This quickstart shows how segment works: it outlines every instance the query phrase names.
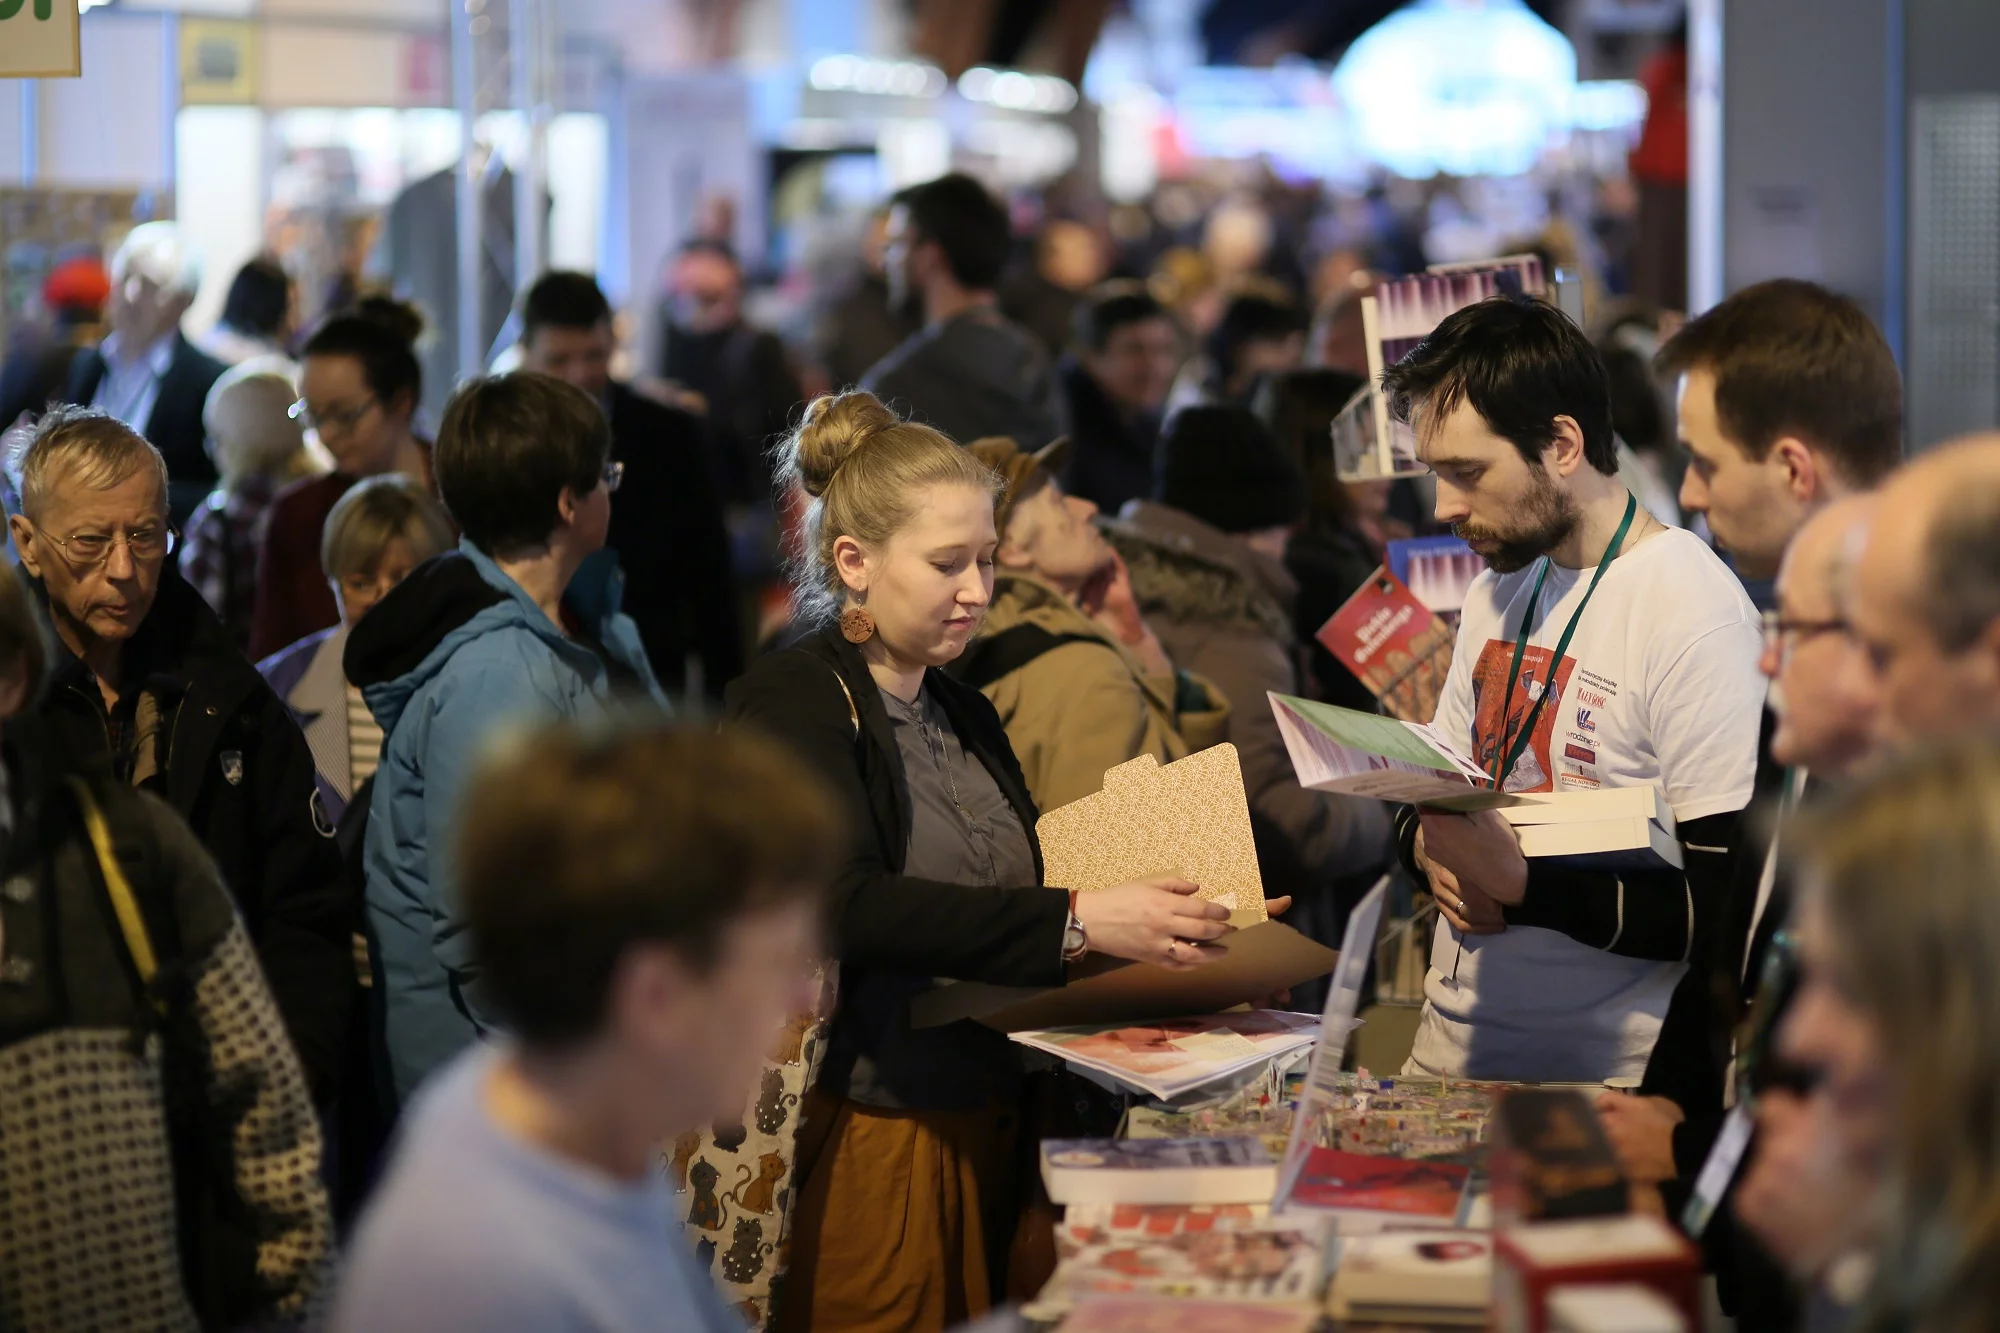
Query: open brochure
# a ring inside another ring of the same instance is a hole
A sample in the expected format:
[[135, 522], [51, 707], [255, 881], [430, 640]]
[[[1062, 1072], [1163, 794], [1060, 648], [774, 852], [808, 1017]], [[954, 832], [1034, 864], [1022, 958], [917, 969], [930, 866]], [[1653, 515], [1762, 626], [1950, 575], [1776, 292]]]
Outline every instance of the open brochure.
[[1458, 752], [1429, 724], [1406, 721], [1271, 692], [1268, 696], [1300, 784], [1310, 789], [1455, 810], [1472, 810], [1514, 804], [1519, 798], [1492, 789], [1490, 776]]
[[1082, 1070], [1103, 1075], [1118, 1084], [1166, 1100], [1310, 1046], [1319, 1034], [1320, 1022], [1316, 1016], [1263, 1009], [1160, 1020], [1138, 1025], [1093, 1025], [1011, 1032], [1013, 1041], [1053, 1055]]
[[1563, 860], [1583, 868], [1611, 871], [1684, 867], [1674, 814], [1657, 787], [1647, 784], [1572, 792], [1512, 793], [1493, 790], [1489, 777], [1431, 726], [1271, 692], [1269, 699], [1301, 785], [1309, 788], [1461, 812], [1493, 808], [1515, 828], [1524, 857]]

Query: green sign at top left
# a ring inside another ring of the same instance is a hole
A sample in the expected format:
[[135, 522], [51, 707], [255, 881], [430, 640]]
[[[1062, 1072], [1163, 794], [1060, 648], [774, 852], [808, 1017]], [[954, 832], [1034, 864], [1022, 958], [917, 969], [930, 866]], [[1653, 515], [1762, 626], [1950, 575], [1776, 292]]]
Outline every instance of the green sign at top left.
[[0, 0], [0, 78], [77, 76], [81, 73], [79, 15], [75, 0]]

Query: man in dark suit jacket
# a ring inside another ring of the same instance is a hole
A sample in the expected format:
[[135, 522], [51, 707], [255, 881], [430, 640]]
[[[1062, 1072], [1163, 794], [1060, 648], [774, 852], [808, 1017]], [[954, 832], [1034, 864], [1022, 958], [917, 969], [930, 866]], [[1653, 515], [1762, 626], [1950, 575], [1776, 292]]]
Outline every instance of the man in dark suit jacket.
[[217, 470], [206, 452], [203, 414], [207, 393], [227, 367], [192, 346], [179, 328], [200, 284], [200, 265], [171, 222], [157, 222], [135, 227], [114, 256], [111, 268], [110, 332], [97, 347], [84, 350], [72, 362], [65, 400], [99, 408], [143, 434], [165, 457], [169, 471], [169, 514], [174, 524], [183, 525], [217, 480]]
[[645, 397], [610, 377], [609, 366], [616, 343], [608, 301], [589, 275], [554, 271], [538, 279], [525, 296], [522, 309], [523, 368], [560, 378], [592, 395], [605, 408], [612, 430], [614, 459], [625, 464], [624, 478], [614, 500], [607, 547], [616, 552], [626, 578], [623, 608], [638, 626], [648, 657], [663, 687], [675, 693], [690, 687], [687, 665], [690, 652], [698, 658], [701, 693], [715, 700], [744, 666], [744, 644], [722, 502], [709, 467], [703, 420]]

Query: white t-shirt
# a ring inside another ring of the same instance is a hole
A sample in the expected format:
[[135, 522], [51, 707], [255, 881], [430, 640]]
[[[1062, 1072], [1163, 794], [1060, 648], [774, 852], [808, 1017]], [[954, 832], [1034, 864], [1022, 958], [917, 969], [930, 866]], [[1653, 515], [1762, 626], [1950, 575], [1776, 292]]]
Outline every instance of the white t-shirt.
[[[1735, 576], [1706, 545], [1685, 530], [1668, 529], [1629, 547], [1605, 572], [1554, 674], [1555, 696], [1542, 708], [1531, 743], [1502, 786], [1509, 791], [1581, 790], [1648, 783], [1659, 785], [1680, 822], [1740, 810], [1751, 797], [1765, 683], [1757, 667], [1762, 642], [1758, 615]], [[1464, 937], [1441, 921], [1434, 938], [1424, 1011], [1411, 1061], [1412, 1070], [1460, 1077], [1580, 1081], [1641, 1076], [1683, 965], [1617, 956], [1548, 929], [1512, 925], [1500, 934]], [[1541, 561], [1510, 575], [1481, 574], [1468, 591], [1450, 670], [1434, 721], [1441, 732], [1489, 773], [1500, 765], [1502, 700], [1516, 636]], [[1596, 571], [1552, 566], [1506, 715], [1517, 728], [1550, 677], [1549, 658]]]

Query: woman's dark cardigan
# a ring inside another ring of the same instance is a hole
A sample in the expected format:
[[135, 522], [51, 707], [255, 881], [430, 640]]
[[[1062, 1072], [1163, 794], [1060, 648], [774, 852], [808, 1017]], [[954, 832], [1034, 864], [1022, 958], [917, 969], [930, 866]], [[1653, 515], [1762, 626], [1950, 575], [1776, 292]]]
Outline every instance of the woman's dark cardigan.
[[[902, 875], [911, 819], [909, 788], [886, 708], [859, 649], [829, 626], [759, 660], [725, 691], [727, 720], [755, 724], [791, 747], [830, 782], [850, 812], [854, 846], [833, 887], [831, 919], [837, 956], [849, 980], [859, 971], [876, 970], [1021, 986], [1060, 985], [1064, 979], [1061, 950], [1068, 909], [1067, 893], [1044, 888], [945, 884]], [[947, 717], [966, 753], [985, 765], [1020, 818], [1033, 850], [1038, 879], [1043, 865], [1034, 833], [1037, 814], [1017, 760], [993, 705], [979, 692], [932, 669], [925, 685]]]

